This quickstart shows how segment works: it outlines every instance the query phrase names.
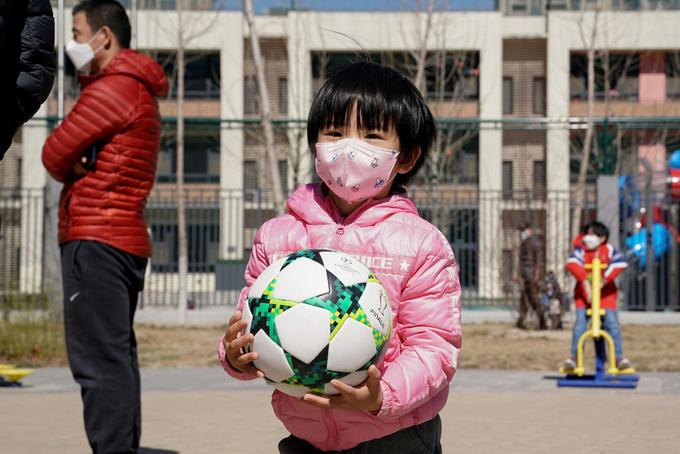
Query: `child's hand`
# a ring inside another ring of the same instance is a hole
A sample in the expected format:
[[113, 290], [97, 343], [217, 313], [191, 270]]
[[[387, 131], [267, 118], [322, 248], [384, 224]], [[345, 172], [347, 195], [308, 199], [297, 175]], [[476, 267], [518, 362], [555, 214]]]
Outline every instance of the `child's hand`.
[[236, 311], [231, 317], [223, 341], [227, 360], [233, 368], [243, 373], [262, 378], [264, 373], [255, 368], [251, 362], [259, 357], [257, 352], [244, 353], [244, 348], [253, 341], [254, 337], [251, 333], [243, 334], [242, 332], [247, 326], [247, 322], [243, 321], [241, 312]]
[[336, 408], [351, 409], [369, 411], [378, 411], [382, 406], [382, 392], [380, 384], [380, 373], [377, 367], [373, 365], [368, 368], [368, 378], [364, 383], [356, 387], [353, 387], [344, 383], [339, 380], [333, 380], [329, 383], [339, 390], [341, 395], [329, 396], [319, 396], [311, 394], [307, 394], [303, 397], [303, 401], [311, 405], [321, 408]]
[[583, 283], [583, 287], [585, 295], [586, 301], [590, 303], [592, 296], [592, 285], [590, 281], [588, 280], [584, 280]]

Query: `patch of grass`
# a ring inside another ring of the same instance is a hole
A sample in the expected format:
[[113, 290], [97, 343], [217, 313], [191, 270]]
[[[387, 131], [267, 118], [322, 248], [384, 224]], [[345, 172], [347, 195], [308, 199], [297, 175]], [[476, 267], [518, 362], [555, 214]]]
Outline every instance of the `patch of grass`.
[[[571, 336], [571, 327], [561, 331], [525, 331], [517, 329], [509, 324], [483, 324], [464, 326], [463, 347], [459, 365], [463, 368], [544, 370], [557, 370], [562, 360], [570, 356]], [[680, 357], [677, 353], [677, 346], [680, 341], [680, 326], [674, 325], [646, 326], [636, 325], [623, 325], [622, 332], [624, 353], [632, 362], [637, 371], [680, 371]], [[585, 364], [589, 370], [594, 363], [592, 342], [587, 342]]]
[[[556, 371], [562, 360], [570, 354], [571, 331], [569, 327], [562, 331], [525, 331], [516, 329], [511, 324], [488, 323], [464, 326], [463, 347], [460, 363], [460, 368], [512, 369]], [[135, 329], [137, 337], [140, 363], [141, 367], [205, 367], [218, 366], [216, 351], [217, 342], [224, 331], [224, 326], [192, 327], [165, 327], [139, 324]], [[0, 322], [0, 362], [7, 361], [23, 365], [54, 366], [67, 365], [61, 323], [51, 322], [29, 323], [12, 323]], [[680, 342], [680, 326], [636, 326], [624, 325], [622, 329], [624, 352], [638, 371], [680, 371], [680, 357], [677, 353], [677, 346]], [[592, 343], [588, 344], [586, 354], [586, 368], [592, 368]]]
[[46, 321], [20, 321], [14, 322], [0, 321], [0, 362], [12, 363], [23, 366], [48, 366], [65, 365], [66, 357], [62, 322]]

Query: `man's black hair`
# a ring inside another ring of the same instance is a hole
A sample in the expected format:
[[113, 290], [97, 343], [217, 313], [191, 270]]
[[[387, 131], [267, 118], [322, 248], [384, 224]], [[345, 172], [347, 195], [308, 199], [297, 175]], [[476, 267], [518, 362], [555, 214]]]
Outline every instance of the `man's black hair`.
[[608, 227], [604, 224], [598, 221], [593, 221], [586, 226], [585, 231], [591, 230], [596, 235], [600, 237], [605, 237], [605, 241], [608, 240], [610, 233]]
[[421, 94], [412, 82], [401, 73], [393, 69], [369, 62], [356, 62], [338, 70], [332, 74], [316, 95], [310, 109], [307, 127], [307, 138], [310, 149], [314, 153], [319, 131], [326, 127], [343, 126], [349, 123], [350, 117], [356, 105], [358, 127], [364, 129], [388, 130], [394, 128], [400, 142], [399, 163], [408, 162], [419, 146], [421, 154], [411, 171], [406, 174], [396, 174], [395, 184], [400, 186], [406, 184], [421, 168], [433, 143], [436, 131], [434, 119]]
[[121, 4], [114, 0], [83, 0], [74, 7], [72, 12], [73, 16], [79, 13], [83, 12], [94, 34], [104, 26], [108, 26], [116, 37], [121, 48], [130, 48], [131, 28], [129, 19], [125, 10]]

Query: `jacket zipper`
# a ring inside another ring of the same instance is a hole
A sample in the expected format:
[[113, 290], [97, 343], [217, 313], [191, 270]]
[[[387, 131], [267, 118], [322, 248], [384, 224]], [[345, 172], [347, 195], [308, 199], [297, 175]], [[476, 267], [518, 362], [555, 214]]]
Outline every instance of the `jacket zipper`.
[[68, 236], [68, 232], [70, 223], [70, 210], [69, 212], [71, 198], [71, 194], [70, 194], [65, 198], [64, 202], [65, 222], [65, 227], [64, 229], [66, 238]]

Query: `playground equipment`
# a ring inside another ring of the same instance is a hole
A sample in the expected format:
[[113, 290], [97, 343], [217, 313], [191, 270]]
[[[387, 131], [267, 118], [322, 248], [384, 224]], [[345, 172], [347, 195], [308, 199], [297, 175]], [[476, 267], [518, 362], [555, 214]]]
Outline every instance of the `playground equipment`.
[[18, 387], [22, 386], [21, 379], [33, 373], [34, 369], [17, 368], [13, 365], [9, 364], [0, 364], [0, 387]]
[[[600, 307], [602, 271], [606, 267], [606, 263], [602, 263], [599, 258], [595, 258], [592, 263], [584, 266], [592, 271], [592, 286], [591, 307], [586, 313], [590, 318], [590, 328], [579, 338], [577, 350], [576, 367], [572, 370], [566, 370], [560, 367], [560, 372], [567, 375], [563, 378], [557, 380], [557, 387], [591, 387], [614, 388], [636, 388], [640, 376], [634, 374], [634, 368], [618, 369], [615, 362], [614, 351], [614, 345], [611, 335], [602, 329], [602, 318], [606, 311]], [[585, 340], [590, 337], [594, 339], [595, 347], [595, 374], [585, 374], [584, 357]]]

